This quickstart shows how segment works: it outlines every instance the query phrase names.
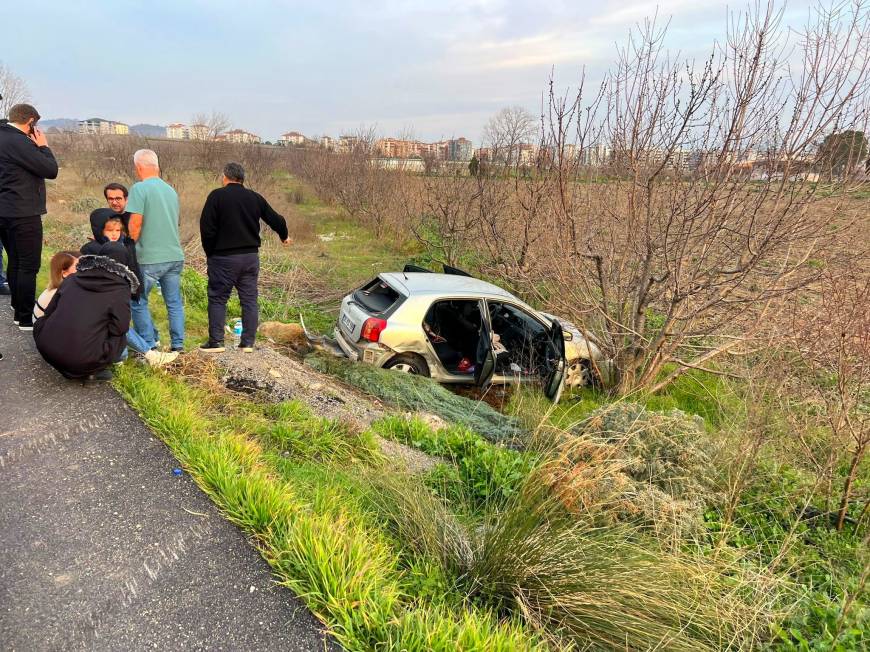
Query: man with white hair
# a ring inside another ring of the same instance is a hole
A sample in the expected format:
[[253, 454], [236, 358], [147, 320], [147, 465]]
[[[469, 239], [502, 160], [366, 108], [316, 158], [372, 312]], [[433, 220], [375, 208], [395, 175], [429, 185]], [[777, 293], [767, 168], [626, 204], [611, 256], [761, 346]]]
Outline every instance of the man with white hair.
[[142, 276], [141, 282], [142, 288], [141, 297], [133, 301], [132, 312], [135, 329], [152, 349], [160, 339], [148, 308], [148, 297], [153, 286], [158, 283], [167, 309], [172, 351], [183, 352], [185, 331], [184, 324], [184, 309], [181, 294], [181, 276], [184, 258], [179, 235], [180, 209], [178, 195], [172, 187], [160, 178], [158, 157], [153, 150], [143, 149], [135, 152], [133, 160], [139, 182], [133, 185], [130, 191], [126, 208], [129, 213], [129, 234], [136, 242], [136, 252]]

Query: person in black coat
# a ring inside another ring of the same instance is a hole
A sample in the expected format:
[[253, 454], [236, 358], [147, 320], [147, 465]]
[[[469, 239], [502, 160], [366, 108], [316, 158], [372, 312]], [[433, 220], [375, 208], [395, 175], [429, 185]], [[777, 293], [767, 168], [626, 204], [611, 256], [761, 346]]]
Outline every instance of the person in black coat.
[[35, 322], [34, 333], [36, 346], [43, 358], [67, 378], [86, 378], [101, 373], [121, 357], [127, 345], [126, 335], [130, 325], [130, 295], [138, 289], [139, 282], [134, 273], [120, 261], [126, 257], [126, 248], [120, 243], [108, 243], [101, 246], [98, 255], [83, 255], [78, 262], [78, 271], [63, 282], [46, 308], [44, 316]]
[[7, 273], [15, 322], [21, 330], [32, 330], [32, 313], [36, 297], [36, 278], [40, 268], [43, 232], [41, 216], [46, 213], [46, 198], [45, 179], [55, 179], [58, 173], [58, 164], [47, 144], [46, 136], [35, 126], [40, 117], [33, 105], [19, 104], [10, 108], [8, 120], [0, 121], [0, 241], [8, 255]]
[[207, 258], [209, 340], [199, 348], [203, 352], [218, 353], [224, 351], [223, 338], [227, 302], [234, 287], [238, 293], [242, 311], [243, 329], [239, 347], [244, 351], [253, 351], [258, 324], [258, 288], [260, 233], [261, 219], [277, 234], [284, 245], [290, 244], [288, 229], [285, 219], [275, 211], [261, 195], [244, 187], [245, 173], [241, 164], [230, 162], [224, 168], [221, 188], [212, 191], [207, 198], [201, 214], [200, 225], [202, 245]]

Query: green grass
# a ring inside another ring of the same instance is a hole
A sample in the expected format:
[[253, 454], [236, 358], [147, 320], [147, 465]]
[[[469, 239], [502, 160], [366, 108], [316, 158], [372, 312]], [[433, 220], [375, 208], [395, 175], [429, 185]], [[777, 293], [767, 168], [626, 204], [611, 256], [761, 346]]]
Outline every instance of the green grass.
[[[284, 433], [313, 418], [294, 403], [264, 410], [243, 401], [221, 398], [144, 366], [128, 363], [118, 371], [116, 386], [226, 515], [257, 541], [257, 546], [283, 584], [300, 596], [342, 645], [352, 650], [454, 650], [458, 641], [467, 650], [518, 650], [543, 649], [543, 642], [513, 619], [499, 620], [492, 611], [467, 605], [458, 610], [447, 604], [427, 604], [408, 589], [438, 582], [437, 576], [418, 571], [425, 560], [416, 562], [417, 575], [406, 569], [394, 540], [370, 526], [367, 517], [355, 508], [359, 501], [342, 489], [342, 484], [325, 483], [324, 467], [307, 469], [314, 477], [302, 482], [295, 473], [284, 473], [272, 462], [274, 454], [289, 441]], [[294, 450], [303, 467], [326, 453], [326, 441], [345, 438], [347, 433], [334, 431], [318, 444]], [[281, 427], [266, 428], [261, 420], [269, 414]], [[312, 486], [329, 488], [312, 496]], [[369, 450], [364, 440], [354, 451]], [[343, 453], [334, 457], [335, 461], [349, 458]]]
[[419, 449], [431, 455], [447, 459], [448, 463], [439, 465], [429, 474], [429, 484], [438, 493], [454, 505], [468, 508], [474, 512], [503, 503], [516, 494], [536, 464], [536, 456], [492, 443], [466, 428], [454, 425], [435, 431], [422, 420], [392, 416], [384, 418], [373, 424], [372, 428], [380, 435]]
[[[785, 622], [775, 627], [768, 649], [794, 651], [840, 651], [867, 649], [870, 645], [870, 607], [866, 606], [867, 591], [859, 586], [860, 573], [870, 562], [870, 554], [861, 535], [849, 524], [842, 533], [832, 530], [826, 516], [807, 518], [808, 514], [827, 513], [823, 505], [814, 500], [808, 489], [808, 479], [793, 468], [765, 462], [741, 497], [731, 521], [726, 523], [720, 510], [709, 510], [706, 515], [706, 527], [730, 547], [755, 556], [764, 565], [776, 563], [793, 584], [794, 611]], [[844, 595], [859, 596], [849, 612], [843, 613]], [[816, 510], [804, 513], [807, 507]], [[857, 517], [857, 506], [852, 515]]]
[[770, 616], [764, 596], [754, 590], [750, 579], [728, 561], [707, 559], [693, 552], [666, 553], [654, 544], [648, 546], [628, 527], [599, 528], [565, 513], [560, 501], [533, 475], [505, 505], [486, 513], [480, 521], [467, 527], [413, 478], [385, 474], [375, 481], [375, 496], [382, 514], [400, 539], [406, 540], [427, 557], [440, 560], [445, 574], [471, 602], [494, 610], [523, 613], [526, 619], [545, 629], [557, 648], [609, 650], [622, 649], [716, 650], [746, 647], [757, 638]]
[[[743, 400], [740, 393], [740, 386], [733, 380], [722, 376], [696, 371], [692, 371], [680, 377], [673, 383], [657, 394], [636, 394], [619, 400], [638, 403], [653, 411], [666, 412], [676, 409], [703, 418], [708, 429], [713, 430], [723, 427], [741, 413]], [[533, 429], [544, 417], [551, 424], [561, 428], [568, 429], [582, 421], [593, 411], [614, 402], [613, 398], [604, 392], [593, 388], [583, 388], [566, 392], [558, 404], [554, 405], [545, 399], [539, 392], [527, 391], [515, 391], [505, 412], [518, 417], [528, 429]]]

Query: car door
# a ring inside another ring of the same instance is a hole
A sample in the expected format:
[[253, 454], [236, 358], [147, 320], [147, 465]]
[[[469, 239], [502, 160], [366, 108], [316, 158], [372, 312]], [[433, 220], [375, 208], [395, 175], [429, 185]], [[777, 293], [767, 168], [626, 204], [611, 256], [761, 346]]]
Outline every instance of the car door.
[[481, 324], [480, 328], [476, 360], [475, 377], [475, 385], [482, 386], [489, 384], [495, 372], [495, 361], [496, 355], [493, 346], [492, 333], [487, 312], [482, 301], [481, 304]]
[[556, 403], [560, 400], [567, 368], [563, 328], [559, 322], [554, 319], [551, 324], [547, 352], [547, 357], [549, 365], [549, 372], [546, 378], [542, 378], [544, 392], [548, 399]]

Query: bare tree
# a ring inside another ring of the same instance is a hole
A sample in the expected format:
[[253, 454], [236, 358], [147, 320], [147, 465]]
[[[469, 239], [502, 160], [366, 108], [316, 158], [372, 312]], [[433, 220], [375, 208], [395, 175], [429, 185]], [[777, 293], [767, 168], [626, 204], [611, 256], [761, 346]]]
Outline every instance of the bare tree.
[[[533, 218], [546, 233], [521, 254], [502, 256], [503, 276], [529, 296], [572, 317], [597, 337], [618, 368], [616, 392], [657, 391], [691, 369], [727, 373], [712, 361], [737, 350], [757, 333], [782, 298], [818, 278], [818, 269], [808, 263], [831, 243], [839, 228], [859, 215], [837, 199], [846, 188], [844, 180], [809, 184], [819, 159], [818, 146], [831, 131], [865, 131], [870, 31], [866, 2], [817, 12], [804, 30], [782, 30], [780, 13], [768, 4], [731, 18], [725, 42], [701, 63], [677, 60], [663, 48], [665, 30], [648, 21], [619, 52], [617, 63], [600, 87], [588, 93], [582, 81], [575, 95], [559, 96], [551, 85], [535, 167], [521, 180], [502, 211], [500, 231]], [[603, 159], [612, 173], [601, 174]]]
[[843, 528], [852, 498], [859, 470], [870, 446], [870, 416], [866, 403], [870, 395], [870, 275], [866, 268], [853, 267], [844, 272], [836, 274], [827, 269], [813, 300], [796, 302], [795, 317], [790, 329], [791, 341], [803, 364], [791, 364], [798, 383], [795, 394], [803, 398], [803, 411], [831, 434], [825, 452], [830, 461], [823, 466], [834, 476], [837, 467], [844, 459], [846, 468], [837, 508], [837, 529]]
[[0, 97], [0, 117], [4, 118], [8, 116], [9, 109], [13, 106], [20, 103], [28, 102], [30, 99], [29, 91], [26, 82], [20, 77], [13, 73], [14, 72], [0, 61]]
[[521, 146], [531, 144], [533, 140], [537, 140], [539, 130], [538, 123], [533, 115], [520, 106], [513, 106], [502, 109], [490, 119], [484, 128], [482, 140], [484, 146], [489, 148], [491, 161], [510, 167], [519, 163]]
[[215, 175], [223, 162], [225, 146], [217, 137], [228, 130], [231, 125], [229, 118], [223, 113], [212, 111], [211, 114], [201, 113], [195, 115], [190, 126], [190, 138], [193, 144], [193, 150], [198, 164], [203, 170]]
[[420, 202], [404, 201], [405, 206], [410, 212], [408, 219], [412, 232], [433, 258], [449, 265], [456, 266], [463, 254], [467, 253], [477, 241], [480, 230], [480, 216], [476, 207], [480, 189], [477, 178], [469, 175], [456, 173], [446, 176], [426, 176], [422, 182]]

